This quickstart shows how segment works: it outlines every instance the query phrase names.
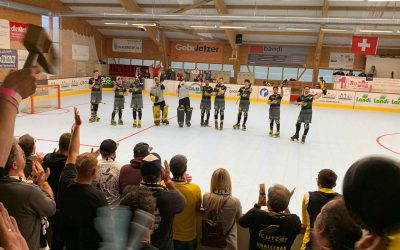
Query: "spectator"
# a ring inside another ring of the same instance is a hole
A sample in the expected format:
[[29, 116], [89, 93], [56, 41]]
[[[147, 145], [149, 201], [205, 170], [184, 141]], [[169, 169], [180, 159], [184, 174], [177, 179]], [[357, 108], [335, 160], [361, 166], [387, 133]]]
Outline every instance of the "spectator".
[[367, 77], [366, 72], [365, 74], [365, 70], [362, 70], [360, 74], [359, 73], [358, 77]]
[[151, 77], [149, 72], [149, 68], [148, 70], [147, 68], [143, 74], [143, 78], [150, 79]]
[[343, 72], [343, 68], [340, 68], [339, 71], [333, 73], [333, 75], [339, 75], [343, 76], [346, 74]]
[[93, 185], [97, 190], [101, 191], [105, 195], [108, 205], [113, 206], [119, 205], [120, 200], [119, 179], [120, 175], [120, 171], [122, 167], [122, 164], [116, 161], [116, 152], [118, 145], [116, 142], [110, 139], [107, 139], [102, 142], [99, 149], [102, 159], [98, 161], [98, 163], [95, 176], [93, 180]]
[[[65, 133], [60, 136], [59, 141], [59, 149], [53, 152], [46, 155], [43, 160], [43, 167], [45, 170], [50, 169], [50, 175], [48, 179], [49, 184], [53, 191], [55, 199], [58, 197], [58, 188], [60, 176], [63, 169], [66, 163], [68, 154], [68, 150], [71, 138], [71, 133]], [[65, 245], [63, 234], [62, 230], [61, 217], [59, 210], [59, 202], [56, 202], [57, 211], [55, 215], [49, 218], [50, 225], [52, 234], [51, 234], [51, 249], [62, 249]]]
[[400, 163], [396, 160], [384, 157], [376, 156], [371, 156], [356, 161], [348, 170], [344, 178], [343, 185], [343, 194], [346, 205], [351, 215], [361, 226], [369, 231], [371, 235], [366, 235], [358, 245], [358, 249], [379, 249], [379, 247], [372, 247], [373, 244], [380, 245], [384, 245], [387, 240], [390, 246], [382, 248], [391, 250], [400, 249], [400, 181]]
[[191, 72], [188, 70], [184, 70], [185, 78], [186, 81], [191, 81]]
[[211, 71], [205, 71], [204, 74], [205, 75], [204, 80], [209, 80], [207, 81], [213, 82], [212, 75]]
[[[240, 200], [232, 196], [232, 190], [231, 179], [229, 173], [226, 169], [220, 168], [215, 170], [211, 178], [211, 182], [210, 193], [205, 193], [203, 196], [203, 206], [205, 213], [206, 218], [211, 218], [211, 213], [215, 213], [217, 218], [222, 224], [224, 235], [227, 235], [226, 240], [228, 244], [225, 249], [233, 250], [238, 249], [237, 244], [237, 229], [236, 222], [242, 215], [242, 210]], [[211, 249], [207, 247], [203, 247], [203, 249]]]
[[[268, 189], [268, 201], [265, 201], [265, 194], [260, 194], [259, 197], [258, 203], [239, 220], [239, 225], [246, 228], [249, 228], [250, 234], [249, 250], [264, 249], [290, 249], [296, 237], [300, 233], [301, 227], [301, 223], [298, 215], [285, 213], [287, 211], [291, 196], [290, 192], [284, 185], [274, 185]], [[269, 210], [266, 211], [260, 210], [261, 206], [266, 203]]]
[[59, 141], [59, 149], [54, 151], [53, 153], [46, 154], [43, 160], [43, 166], [44, 170], [50, 169], [50, 175], [48, 179], [49, 184], [53, 191], [54, 197], [58, 197], [58, 189], [59, 179], [62, 171], [66, 163], [68, 154], [68, 150], [71, 138], [71, 133], [65, 133], [60, 136]]
[[169, 67], [168, 65], [168, 69], [167, 69], [165, 74], [166, 76], [166, 80], [173, 80], [172, 76], [173, 74], [173, 70], [170, 65]]
[[321, 89], [326, 89], [326, 82], [322, 76], [318, 79], [320, 80], [318, 87]]
[[176, 76], [176, 80], [178, 81], [182, 81], [183, 77], [182, 72], [178, 71], [180, 72], [177, 72]]
[[[129, 207], [132, 213], [131, 221], [134, 221], [135, 212], [138, 210], [141, 210], [145, 212], [154, 216], [155, 209], [156, 205], [156, 200], [153, 195], [153, 193], [146, 187], [138, 186], [133, 188], [128, 194], [123, 197], [121, 201], [121, 205]], [[145, 233], [144, 237], [141, 241], [142, 245], [140, 249], [143, 250], [159, 250], [151, 245], [151, 234], [153, 230], [154, 226], [154, 221], [150, 226], [149, 230]]]
[[377, 71], [375, 65], [372, 65], [367, 75], [369, 77], [376, 77], [377, 75]]
[[354, 75], [353, 70], [349, 70], [349, 72], [345, 75], [348, 76], [355, 76], [355, 73]]
[[320, 212], [322, 207], [331, 200], [337, 197], [339, 194], [334, 191], [333, 189], [336, 185], [337, 176], [335, 172], [329, 169], [322, 169], [318, 174], [317, 183], [318, 191], [309, 192], [304, 195], [302, 203], [302, 217], [303, 225], [306, 229], [301, 249], [311, 249], [311, 244], [312, 242], [310, 238], [312, 236], [311, 232], [313, 231], [314, 227], [314, 223], [317, 216]]
[[60, 208], [63, 221], [67, 249], [90, 250], [99, 249], [101, 238], [94, 226], [94, 220], [97, 214], [97, 209], [101, 207], [107, 206], [107, 201], [103, 193], [95, 189], [92, 185], [93, 180], [96, 174], [96, 168], [98, 163], [96, 154], [90, 153], [84, 153], [79, 156], [80, 138], [80, 129], [81, 121], [79, 113], [75, 107], [75, 121], [70, 144], [67, 162], [60, 176], [59, 191]]
[[24, 173], [25, 162], [24, 153], [18, 143], [14, 140], [7, 162], [4, 169], [4, 173], [7, 177], [0, 178], [0, 200], [11, 215], [16, 219], [22, 234], [26, 240], [29, 248], [36, 250], [40, 248], [41, 218], [51, 216], [56, 212], [56, 206], [53, 197], [53, 193], [47, 181], [49, 174], [48, 170], [45, 174], [40, 164], [35, 161], [32, 166], [32, 171], [34, 178], [34, 183], [29, 183], [20, 176]]
[[175, 155], [170, 161], [170, 166], [173, 177], [173, 184], [183, 195], [186, 200], [186, 205], [183, 211], [175, 216], [173, 224], [173, 228], [174, 250], [193, 250], [197, 249], [197, 219], [196, 214], [199, 210], [201, 206], [201, 191], [199, 185], [191, 183], [191, 177], [187, 173], [187, 158], [182, 155]]
[[343, 198], [332, 200], [322, 207], [322, 209], [315, 221], [315, 230], [313, 230], [313, 249], [321, 249], [343, 250], [354, 249], [355, 243], [361, 238], [362, 234], [361, 228], [358, 226], [350, 216], [347, 210]]
[[159, 71], [161, 67], [160, 63], [158, 63], [157, 66], [153, 66], [155, 65], [153, 63], [150, 67], [152, 70], [152, 78], [160, 76], [159, 75]]
[[[155, 153], [152, 153], [143, 158], [141, 164], [141, 174], [143, 178], [142, 185], [148, 187], [153, 193], [153, 195], [156, 199], [155, 226], [155, 230], [151, 237], [152, 245], [162, 250], [173, 250], [173, 222], [175, 215], [183, 210], [185, 206], [185, 200], [181, 193], [175, 189], [175, 187], [170, 178], [170, 171], [168, 162], [164, 162], [165, 167], [164, 172], [161, 163], [161, 159], [159, 155]], [[124, 189], [124, 196], [136, 187], [131, 186]], [[165, 182], [166, 188], [160, 184], [161, 179]]]
[[16, 116], [18, 112], [20, 101], [32, 95], [36, 91], [35, 75], [41, 71], [36, 67], [31, 69], [24, 69], [12, 72], [7, 75], [0, 87], [0, 109], [2, 113], [2, 119], [0, 119], [0, 139], [2, 143], [0, 145], [0, 177], [4, 175], [3, 171], [12, 147], [15, 123]]
[[138, 186], [142, 182], [141, 167], [141, 163], [143, 158], [150, 154], [150, 151], [153, 149], [146, 143], [142, 142], [137, 144], [136, 144], [133, 151], [134, 155], [134, 159], [130, 160], [130, 164], [124, 165], [121, 169], [119, 179], [119, 187], [120, 193], [123, 193], [123, 191], [127, 186], [132, 185]]
[[24, 176], [27, 178], [31, 176], [32, 172], [32, 167], [33, 161], [37, 160], [42, 161], [43, 157], [41, 154], [37, 155], [36, 154], [36, 144], [35, 146], [36, 141], [32, 136], [28, 134], [25, 134], [18, 138], [18, 143], [24, 153], [26, 161], [26, 165], [24, 169]]
[[197, 67], [191, 72], [194, 76], [194, 81], [196, 82], [200, 80], [200, 76], [201, 72], [200, 71]]

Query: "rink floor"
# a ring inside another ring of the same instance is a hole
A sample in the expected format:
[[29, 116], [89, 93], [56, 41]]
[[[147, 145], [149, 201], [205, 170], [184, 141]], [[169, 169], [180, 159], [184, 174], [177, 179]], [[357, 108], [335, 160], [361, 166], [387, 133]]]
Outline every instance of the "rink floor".
[[[57, 146], [59, 135], [70, 130], [73, 120], [73, 106], [78, 106], [84, 123], [81, 128], [81, 152], [89, 151], [91, 147], [98, 146], [102, 140], [112, 138], [120, 143], [117, 153], [117, 160], [127, 164], [133, 156], [133, 147], [137, 142], [148, 142], [161, 157], [168, 160], [175, 154], [185, 154], [189, 160], [188, 172], [193, 176], [193, 182], [199, 184], [203, 192], [209, 191], [210, 178], [214, 170], [221, 167], [229, 170], [233, 184], [233, 195], [240, 198], [244, 212], [251, 208], [258, 199], [258, 183], [264, 183], [268, 186], [277, 183], [286, 185], [289, 189], [296, 188], [289, 208], [300, 216], [302, 196], [305, 192], [316, 189], [316, 178], [319, 170], [325, 168], [333, 169], [339, 175], [337, 189], [340, 193], [343, 176], [349, 166], [357, 159], [372, 154], [384, 155], [397, 158], [400, 156], [400, 114], [396, 113], [314, 107], [313, 118], [306, 144], [291, 142], [290, 138], [294, 133], [295, 123], [300, 109], [294, 105], [281, 105], [281, 138], [269, 138], [268, 133], [268, 105], [261, 103], [251, 103], [246, 131], [233, 130], [232, 126], [236, 121], [238, 107], [234, 101], [227, 101], [225, 115], [225, 129], [217, 132], [213, 127], [207, 128], [200, 127], [199, 99], [192, 98], [193, 115], [191, 128], [179, 128], [176, 119], [176, 109], [178, 101], [176, 97], [167, 97], [166, 101], [170, 108], [169, 112], [170, 126], [153, 127], [151, 105], [148, 95], [144, 97], [145, 106], [142, 129], [133, 128], [129, 96], [126, 100], [126, 107], [123, 118], [125, 125], [113, 127], [109, 125], [113, 104], [113, 93], [104, 93], [103, 99], [106, 104], [101, 104], [99, 109], [100, 123], [88, 123], [90, 113], [89, 94], [76, 95], [62, 98], [62, 109], [33, 115], [18, 114], [15, 136], [29, 133], [37, 139], [38, 151], [46, 153], [53, 151]], [[209, 124], [214, 125], [213, 113]]]

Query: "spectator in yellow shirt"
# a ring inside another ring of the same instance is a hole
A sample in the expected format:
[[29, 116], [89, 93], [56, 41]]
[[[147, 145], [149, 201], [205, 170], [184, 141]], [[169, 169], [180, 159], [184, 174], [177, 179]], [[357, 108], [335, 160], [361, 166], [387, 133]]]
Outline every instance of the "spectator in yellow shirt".
[[182, 155], [175, 155], [170, 161], [170, 166], [173, 177], [173, 183], [176, 189], [179, 190], [186, 200], [186, 205], [183, 211], [175, 216], [173, 224], [173, 232], [174, 250], [193, 250], [197, 249], [197, 233], [196, 229], [197, 223], [197, 216], [196, 214], [199, 210], [201, 206], [201, 192], [200, 187], [196, 184], [191, 183], [191, 177], [187, 173], [187, 158]]

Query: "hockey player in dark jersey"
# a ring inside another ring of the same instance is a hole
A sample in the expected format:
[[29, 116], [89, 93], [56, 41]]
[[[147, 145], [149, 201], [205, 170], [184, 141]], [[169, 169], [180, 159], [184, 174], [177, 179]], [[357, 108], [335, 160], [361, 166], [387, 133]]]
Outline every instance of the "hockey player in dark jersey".
[[117, 112], [118, 114], [118, 125], [123, 125], [122, 117], [122, 113], [124, 108], [125, 98], [128, 94], [128, 90], [123, 86], [122, 78], [119, 76], [116, 77], [116, 82], [113, 87], [114, 93], [114, 108], [112, 113], [111, 124], [115, 126], [117, 124], [114, 119], [115, 119], [115, 116]]
[[[203, 86], [201, 88], [202, 93], [202, 97], [200, 106], [201, 112], [201, 126], [204, 127], [209, 127], [209, 122], [211, 106], [211, 97], [213, 92], [213, 88], [209, 85], [209, 81], [207, 80]], [[204, 120], [204, 116], [207, 115], [205, 122]]]
[[137, 76], [135, 80], [132, 84], [131, 82], [130, 88], [132, 93], [131, 105], [133, 117], [133, 127], [136, 127], [141, 128], [142, 113], [143, 105], [143, 97], [142, 93], [144, 89], [144, 85]]
[[[281, 90], [279, 94], [278, 91], [278, 87], [274, 85], [273, 90], [273, 94], [269, 96], [268, 100], [268, 104], [270, 104], [269, 114], [270, 124], [270, 129], [269, 136], [273, 136], [278, 137], [280, 136], [280, 109], [281, 101], [283, 97], [283, 86], [281, 86]], [[277, 129], [275, 134], [273, 134], [273, 131], [274, 121]]]
[[301, 127], [301, 123], [304, 123], [304, 133], [300, 142], [304, 145], [306, 137], [309, 130], [309, 124], [311, 123], [312, 119], [312, 104], [315, 99], [319, 99], [323, 94], [326, 95], [326, 90], [322, 92], [315, 95], [310, 94], [310, 87], [306, 86], [304, 89], [304, 91], [303, 95], [299, 96], [296, 101], [297, 105], [301, 106], [301, 110], [297, 120], [296, 127], [296, 131], [295, 135], [291, 137], [291, 141], [297, 140], [298, 142], [299, 138], [299, 134]]
[[98, 70], [94, 70], [93, 73], [93, 78], [89, 78], [89, 88], [91, 91], [91, 101], [90, 99], [91, 107], [91, 116], [89, 120], [89, 122], [98, 122], [100, 119], [97, 115], [99, 104], [102, 103], [102, 92], [103, 84], [100, 79]]
[[214, 112], [215, 123], [215, 129], [218, 129], [218, 116], [220, 113], [220, 120], [219, 129], [222, 130], [223, 128], [224, 115], [225, 105], [225, 93], [227, 88], [226, 87], [223, 83], [223, 77], [219, 78], [217, 84], [214, 89], [215, 100], [214, 101], [214, 107], [215, 113]]
[[242, 130], [246, 130], [246, 123], [248, 118], [248, 114], [250, 103], [250, 96], [252, 92], [252, 90], [250, 80], [246, 79], [244, 82], [245, 86], [240, 88], [238, 94], [239, 97], [240, 95], [239, 109], [237, 123], [232, 127], [235, 129], [240, 129], [240, 125], [242, 114], [243, 113], [244, 114], [244, 118], [242, 126]]

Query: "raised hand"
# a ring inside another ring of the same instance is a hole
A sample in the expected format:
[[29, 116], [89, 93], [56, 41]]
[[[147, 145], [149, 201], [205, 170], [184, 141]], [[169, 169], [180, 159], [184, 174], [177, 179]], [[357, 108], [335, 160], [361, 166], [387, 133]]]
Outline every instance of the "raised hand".
[[165, 182], [169, 181], [171, 179], [170, 176], [170, 167], [168, 161], [165, 160], [164, 163], [164, 167], [162, 173], [162, 180]]
[[80, 126], [82, 123], [80, 115], [78, 110], [75, 106], [74, 109], [75, 124], [74, 122], [75, 126]]
[[30, 96], [35, 93], [36, 87], [36, 83], [35, 85], [36, 80], [35, 75], [39, 73], [40, 69], [37, 67], [33, 68], [24, 69], [16, 71], [15, 71], [7, 75], [2, 86], [2, 88], [9, 88], [14, 90], [15, 91], [24, 99]]

